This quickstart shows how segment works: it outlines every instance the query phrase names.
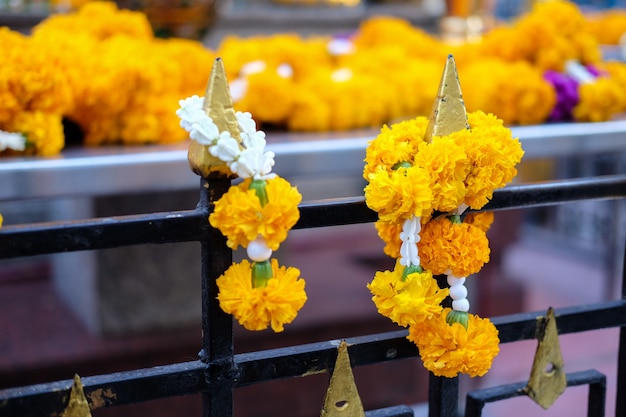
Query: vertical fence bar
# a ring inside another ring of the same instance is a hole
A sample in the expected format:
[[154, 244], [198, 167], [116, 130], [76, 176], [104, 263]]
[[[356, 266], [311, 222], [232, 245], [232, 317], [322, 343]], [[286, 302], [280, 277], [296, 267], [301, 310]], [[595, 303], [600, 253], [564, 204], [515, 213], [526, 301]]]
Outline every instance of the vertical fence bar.
[[458, 417], [459, 377], [452, 378], [440, 377], [435, 376], [431, 373], [429, 373], [429, 392], [428, 396], [429, 408], [429, 417]]
[[[620, 329], [620, 335], [618, 351], [617, 374], [616, 410], [616, 417], [621, 416], [626, 416], [626, 327], [622, 326]], [[626, 244], [624, 250], [625, 250], [622, 268], [622, 289], [621, 287], [622, 300], [626, 301]]]
[[[232, 317], [221, 310], [217, 299], [218, 289], [215, 280], [232, 264], [232, 252], [226, 245], [226, 238], [216, 229], [210, 228], [208, 240], [201, 241], [202, 316], [202, 349], [199, 354], [200, 359], [207, 364], [206, 380], [210, 385], [208, 390], [203, 393], [203, 417], [229, 417], [233, 416], [234, 400], [234, 384], [231, 373], [233, 364], [234, 347]], [[212, 203], [227, 191], [231, 183], [229, 179], [221, 178], [208, 180], [204, 178], [201, 181], [201, 191], [198, 209], [204, 211], [208, 217]]]

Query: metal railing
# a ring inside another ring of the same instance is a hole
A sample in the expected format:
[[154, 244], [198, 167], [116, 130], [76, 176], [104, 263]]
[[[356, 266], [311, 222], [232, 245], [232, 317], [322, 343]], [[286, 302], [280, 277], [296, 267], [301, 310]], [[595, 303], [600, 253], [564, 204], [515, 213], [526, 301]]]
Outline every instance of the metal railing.
[[[239, 354], [235, 354], [232, 317], [222, 312], [217, 302], [216, 279], [231, 265], [233, 256], [220, 232], [209, 225], [207, 220], [213, 202], [229, 189], [230, 181], [225, 179], [201, 179], [199, 204], [193, 210], [5, 227], [0, 232], [0, 259], [64, 252], [101, 249], [132, 245], [195, 241], [201, 242], [202, 324], [202, 343], [198, 360], [162, 366], [82, 378], [84, 392], [92, 408], [122, 405], [169, 397], [201, 393], [203, 398], [203, 416], [228, 417], [233, 415], [234, 393], [237, 388], [267, 381], [299, 377], [332, 371], [337, 354], [337, 340]], [[501, 210], [547, 206], [589, 199], [616, 199], [626, 197], [626, 175], [610, 176], [511, 186], [495, 192], [494, 197], [484, 210]], [[626, 416], [626, 295], [624, 291], [626, 276], [623, 272], [621, 299], [555, 310], [559, 335], [612, 327], [620, 327], [617, 379], [616, 416]], [[58, 416], [66, 407], [73, 380], [0, 390], [0, 417]], [[368, 209], [362, 197], [303, 203], [300, 207], [301, 217], [295, 227], [300, 229], [372, 222], [376, 220], [376, 213]], [[415, 357], [418, 353], [415, 345], [406, 339], [407, 330], [347, 338], [351, 362], [354, 367]], [[429, 379], [428, 412], [431, 417], [455, 417], [459, 415], [459, 378], [441, 378], [430, 375]], [[491, 319], [499, 330], [501, 343], [509, 343], [536, 338], [542, 312], [502, 316]], [[590, 384], [588, 416], [604, 416], [606, 380], [597, 370], [567, 374], [568, 386]], [[473, 391], [467, 395], [465, 416], [479, 416], [485, 403], [524, 395], [523, 384], [512, 384]], [[367, 412], [369, 417], [411, 416], [414, 412], [408, 406], [399, 405]]]

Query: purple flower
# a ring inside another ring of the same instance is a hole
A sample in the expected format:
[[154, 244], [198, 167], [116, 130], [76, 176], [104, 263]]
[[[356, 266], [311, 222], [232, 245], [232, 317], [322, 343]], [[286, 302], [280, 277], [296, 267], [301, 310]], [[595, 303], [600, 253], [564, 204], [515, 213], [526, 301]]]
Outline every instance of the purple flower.
[[557, 101], [549, 117], [549, 121], [569, 121], [573, 120], [572, 112], [574, 108], [578, 103], [579, 99], [578, 88], [578, 82], [572, 78], [564, 74], [554, 71], [549, 70], [544, 73], [544, 79], [553, 85], [557, 95]]

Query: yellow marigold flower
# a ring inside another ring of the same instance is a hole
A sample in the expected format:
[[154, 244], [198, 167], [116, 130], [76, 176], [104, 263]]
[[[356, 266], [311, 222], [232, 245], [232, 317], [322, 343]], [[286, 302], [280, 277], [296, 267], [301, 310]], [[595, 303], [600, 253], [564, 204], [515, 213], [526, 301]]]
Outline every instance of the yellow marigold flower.
[[380, 219], [387, 222], [395, 222], [410, 218], [412, 216], [421, 217], [425, 215], [429, 215], [432, 210], [433, 193], [430, 184], [430, 180], [428, 172], [420, 167], [402, 168], [389, 172], [381, 166], [376, 173], [370, 174], [369, 181], [364, 190], [366, 203], [370, 208], [378, 213]]
[[387, 88], [381, 85], [379, 78], [369, 74], [360, 73], [350, 68], [342, 68], [341, 71], [346, 70], [351, 72], [352, 76], [344, 81], [333, 80], [330, 84], [331, 88], [322, 89], [320, 93], [325, 96], [333, 110], [331, 114], [330, 126], [331, 130], [344, 130], [362, 127], [378, 127], [389, 119], [388, 104], [394, 99]]
[[394, 222], [390, 223], [379, 220], [374, 224], [379, 236], [384, 243], [385, 241], [384, 253], [393, 258], [400, 258], [400, 249], [402, 241], [399, 236], [402, 230], [402, 222]]
[[[481, 41], [476, 47], [478, 50], [477, 54], [484, 59], [486, 57], [497, 57], [510, 62], [528, 59], [531, 52], [530, 45], [519, 41], [519, 33], [513, 27], [505, 26], [499, 26], [488, 32], [482, 37]], [[466, 84], [463, 89], [465, 93]]]
[[181, 128], [179, 119], [176, 115], [177, 101], [172, 95], [164, 95], [166, 96], [153, 97], [134, 106], [119, 115], [120, 135], [117, 140], [121, 140], [125, 144], [170, 143], [180, 142], [188, 138], [188, 134]]
[[53, 156], [58, 154], [64, 146], [64, 133], [63, 129], [62, 118], [60, 114], [39, 112], [29, 112], [23, 111], [8, 123], [0, 123], [0, 130], [22, 133], [26, 138], [26, 149], [22, 154], [26, 155], [49, 156]]
[[585, 26], [586, 31], [595, 38], [598, 43], [604, 45], [618, 45], [622, 37], [626, 31], [626, 11], [622, 9], [608, 9], [610, 10], [599, 11], [595, 13], [587, 15]]
[[308, 75], [310, 71], [316, 71], [318, 67], [326, 67], [331, 65], [331, 56], [327, 53], [326, 45], [328, 41], [328, 37], [312, 37], [308, 39], [303, 39], [299, 35], [290, 33], [283, 34], [261, 35], [244, 38], [236, 36], [228, 36], [223, 39], [216, 51], [216, 55], [221, 57], [227, 65], [226, 70], [228, 79], [233, 80], [239, 76], [241, 68], [250, 62], [261, 61], [269, 67], [275, 68], [282, 64], [287, 64], [294, 70], [294, 78], [300, 80]]
[[372, 299], [381, 315], [389, 318], [394, 322], [404, 327], [414, 324], [440, 313], [442, 309], [441, 303], [448, 294], [449, 289], [440, 289], [431, 272], [427, 271], [409, 274], [403, 282], [402, 277], [404, 267], [397, 263], [393, 271], [377, 272], [373, 280], [367, 286], [373, 295]]
[[303, 198], [296, 188], [291, 186], [289, 182], [279, 176], [267, 181], [266, 187], [268, 199], [268, 203], [262, 206], [254, 190], [249, 189], [251, 181], [249, 178], [236, 186], [232, 186], [215, 204], [214, 210], [209, 217], [209, 221], [212, 226], [218, 228], [227, 238], [227, 245], [234, 250], [239, 246], [247, 247], [249, 242], [261, 235], [272, 250], [277, 250], [280, 244], [286, 239], [288, 231], [292, 228], [299, 218], [298, 205]]
[[618, 61], [607, 61], [597, 65], [598, 70], [603, 73], [609, 76], [618, 86], [617, 88], [622, 90], [626, 90], [626, 63]]
[[[293, 100], [294, 81], [290, 78], [284, 77], [278, 74], [275, 68], [271, 67], [261, 72], [252, 74], [246, 77], [248, 87], [244, 97], [235, 103], [236, 110], [244, 112], [249, 112], [255, 116], [255, 120], [276, 125], [284, 124], [293, 106]], [[268, 103], [273, 103], [269, 107]]]
[[282, 332], [285, 324], [291, 323], [295, 318], [307, 299], [305, 291], [305, 281], [299, 278], [300, 272], [297, 268], [280, 266], [275, 258], [271, 262], [273, 278], [269, 279], [265, 288], [252, 288], [252, 264], [247, 260], [234, 264], [221, 276], [216, 281], [219, 289], [218, 300], [223, 311], [234, 316], [237, 321], [246, 329], [256, 331], [263, 330], [270, 326], [276, 332]]
[[487, 232], [493, 223], [495, 215], [493, 211], [486, 211], [482, 212], [471, 212], [466, 214], [463, 220], [464, 223], [470, 224], [476, 227], [485, 232]]
[[454, 223], [446, 217], [441, 216], [428, 222], [422, 227], [421, 238], [418, 246], [422, 267], [430, 271], [435, 275], [446, 274], [450, 273], [458, 277], [465, 277], [477, 273], [489, 259], [490, 252], [488, 240], [484, 231], [470, 224], [464, 223]]
[[610, 120], [613, 116], [623, 111], [626, 107], [626, 94], [613, 79], [606, 77], [599, 77], [594, 82], [581, 84], [579, 87], [579, 101], [573, 111], [573, 116], [577, 121], [594, 122], [598, 122]]
[[33, 34], [44, 36], [46, 31], [65, 31], [70, 37], [74, 34], [87, 32], [99, 39], [104, 39], [121, 35], [129, 36], [135, 38], [150, 39], [154, 38], [152, 28], [145, 14], [125, 9], [119, 9], [114, 2], [106, 1], [94, 1], [86, 4], [77, 11], [65, 14], [52, 14], [33, 29]]
[[450, 309], [444, 309], [440, 315], [423, 321], [410, 326], [407, 338], [416, 344], [425, 367], [436, 376], [454, 377], [461, 373], [467, 374], [472, 377], [485, 375], [490, 368], [495, 357], [499, 352], [499, 343], [498, 330], [489, 319], [482, 318], [470, 313], [467, 330], [463, 325], [456, 323], [449, 326], [446, 322], [446, 317]]
[[368, 19], [361, 23], [357, 31], [354, 36], [354, 42], [358, 48], [370, 47], [380, 45], [401, 45], [406, 52], [402, 55], [406, 57], [415, 56], [424, 59], [434, 58], [440, 62], [445, 58], [444, 48], [441, 41], [432, 36], [422, 29], [412, 26], [408, 20], [397, 17], [383, 16], [376, 16]]
[[288, 116], [287, 123], [288, 130], [297, 131], [329, 131], [331, 110], [328, 104], [323, 100], [312, 90], [297, 86], [294, 92], [293, 107], [291, 112]]
[[421, 142], [414, 160], [414, 164], [424, 169], [430, 176], [430, 187], [432, 191], [433, 199], [432, 206], [435, 211], [450, 212], [457, 208], [463, 200], [466, 192], [464, 181], [469, 173], [470, 165], [464, 147], [457, 144], [451, 136], [437, 138], [430, 143]]
[[524, 61], [510, 62], [492, 58], [486, 58], [471, 62], [459, 67], [460, 78], [466, 80], [472, 80], [472, 82], [463, 84], [463, 95], [468, 112], [482, 111], [486, 113], [495, 113], [506, 125], [519, 124], [536, 124], [541, 123], [547, 119], [556, 102], [556, 93], [552, 85], [543, 78], [543, 71]]
[[390, 171], [392, 170], [395, 165], [406, 161], [412, 165], [420, 143], [424, 142], [424, 136], [428, 123], [428, 119], [424, 117], [418, 117], [412, 119], [396, 123], [391, 126], [384, 125], [379, 134], [367, 145], [365, 161], [366, 163], [364, 170], [363, 177], [368, 181], [369, 175], [377, 171], [381, 166]]
[[494, 190], [502, 187], [511, 181], [517, 174], [516, 166], [521, 160], [524, 153], [518, 139], [512, 137], [510, 130], [504, 126], [502, 121], [492, 114], [488, 114], [479, 111], [468, 114], [468, 120], [472, 131], [462, 131], [451, 135], [458, 144], [464, 147], [471, 167], [465, 182], [468, 190], [463, 201], [473, 209], [480, 209], [491, 199]]

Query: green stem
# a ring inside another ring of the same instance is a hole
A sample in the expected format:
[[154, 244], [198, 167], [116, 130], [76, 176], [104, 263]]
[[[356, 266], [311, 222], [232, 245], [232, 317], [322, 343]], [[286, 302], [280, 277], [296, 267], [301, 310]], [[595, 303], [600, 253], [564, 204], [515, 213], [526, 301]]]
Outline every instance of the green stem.
[[457, 214], [456, 214], [448, 217], [453, 224], [460, 224], [462, 223], [461, 216]]
[[413, 166], [410, 162], [406, 161], [402, 161], [397, 163], [392, 166], [392, 170], [396, 170], [400, 168], [410, 168]]
[[462, 325], [467, 329], [468, 327], [469, 314], [467, 312], [452, 310], [447, 314], [446, 318], [446, 322], [450, 325], [454, 323], [458, 323]]
[[270, 261], [266, 260], [261, 262], [254, 262], [252, 268], [252, 284], [253, 288], [263, 288], [267, 286], [267, 282], [273, 277], [273, 273]]
[[255, 190], [256, 194], [260, 201], [262, 207], [268, 203], [268, 199], [266, 187], [266, 181], [262, 179], [253, 179], [250, 184], [249, 189]]
[[410, 274], [415, 273], [419, 273], [423, 272], [423, 270], [421, 266], [410, 265], [410, 266], [404, 268], [401, 279], [404, 282]]

